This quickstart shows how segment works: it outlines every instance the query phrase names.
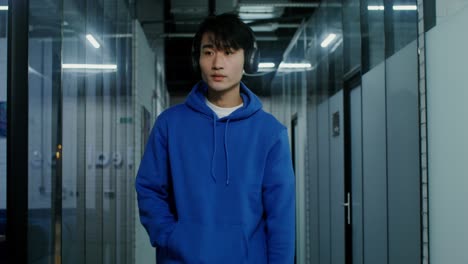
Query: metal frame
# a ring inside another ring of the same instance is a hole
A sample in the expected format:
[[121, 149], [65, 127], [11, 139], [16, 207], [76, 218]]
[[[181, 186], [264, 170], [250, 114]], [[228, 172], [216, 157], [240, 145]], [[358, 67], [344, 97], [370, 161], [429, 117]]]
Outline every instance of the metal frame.
[[420, 167], [421, 173], [420, 177], [421, 207], [421, 264], [430, 264], [430, 248], [429, 244], [430, 240], [429, 225], [429, 189], [428, 152], [427, 129], [427, 113], [426, 108], [427, 104], [426, 89], [426, 60], [425, 37], [425, 32], [436, 25], [435, 9], [435, 0], [425, 1], [421, 0], [417, 0], [418, 8], [418, 37], [417, 41], [418, 45], [418, 53], [419, 103], [419, 115], [420, 122], [419, 126], [420, 140]]
[[6, 232], [7, 236], [8, 258], [10, 263], [27, 264], [28, 236], [28, 130], [28, 97], [28, 44], [29, 4], [29, 0], [9, 0], [8, 25], [7, 72], [7, 100], [8, 104], [7, 111], [7, 228]]

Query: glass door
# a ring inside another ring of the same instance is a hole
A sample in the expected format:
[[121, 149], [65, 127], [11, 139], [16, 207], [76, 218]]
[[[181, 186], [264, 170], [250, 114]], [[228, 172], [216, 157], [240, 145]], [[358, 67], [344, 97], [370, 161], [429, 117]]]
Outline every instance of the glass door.
[[28, 69], [28, 107], [29, 111], [28, 126], [28, 228], [27, 232], [28, 242], [28, 263], [57, 263], [61, 258], [62, 192], [62, 142], [61, 138], [62, 106], [61, 96], [62, 92], [61, 80], [62, 12], [62, 0], [43, 1], [39, 0], [29, 0]]
[[[8, 0], [0, 0], [0, 128], [0, 263], [38, 264], [47, 263], [100, 263], [107, 264], [134, 263], [134, 228], [135, 198], [133, 185], [135, 173], [134, 156], [136, 142], [134, 133], [138, 118], [134, 118], [134, 102], [132, 81], [133, 31], [134, 24], [131, 18], [127, 2], [123, 0], [88, 1], [72, 0], [11, 0], [9, 27], [11, 38], [7, 40], [7, 13], [1, 7]], [[7, 56], [2, 54], [10, 42]], [[7, 99], [11, 108], [6, 114]], [[6, 120], [8, 116], [8, 133], [6, 133]]]
[[7, 183], [6, 178], [7, 147], [6, 143], [7, 141], [6, 137], [7, 133], [6, 129], [7, 121], [7, 67], [7, 39], [8, 17], [8, 4], [7, 0], [0, 0], [0, 262], [3, 263], [6, 258], [6, 254], [7, 250], [6, 245], [6, 204], [7, 190], [6, 185]]

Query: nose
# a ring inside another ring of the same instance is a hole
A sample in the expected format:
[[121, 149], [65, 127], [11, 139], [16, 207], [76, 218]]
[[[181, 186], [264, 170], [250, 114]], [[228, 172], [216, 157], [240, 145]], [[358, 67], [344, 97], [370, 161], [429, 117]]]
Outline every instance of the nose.
[[212, 68], [213, 70], [217, 70], [224, 69], [224, 56], [220, 52], [216, 52], [214, 57], [213, 59]]

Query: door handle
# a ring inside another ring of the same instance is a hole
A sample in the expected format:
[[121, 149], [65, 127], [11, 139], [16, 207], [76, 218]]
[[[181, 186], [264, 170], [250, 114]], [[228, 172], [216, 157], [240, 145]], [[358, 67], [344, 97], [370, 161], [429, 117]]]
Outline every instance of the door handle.
[[351, 199], [349, 191], [347, 194], [346, 202], [344, 203], [343, 204], [344, 207], [346, 207], [347, 219], [347, 224], [350, 225], [351, 223]]

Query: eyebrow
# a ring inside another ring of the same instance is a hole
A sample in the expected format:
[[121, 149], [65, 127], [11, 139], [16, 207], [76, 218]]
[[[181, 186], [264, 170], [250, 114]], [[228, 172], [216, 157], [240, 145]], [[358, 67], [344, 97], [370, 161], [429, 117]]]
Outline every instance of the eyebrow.
[[212, 44], [206, 44], [202, 45], [201, 49], [202, 47], [202, 49], [209, 48], [210, 49], [214, 49], [214, 45]]

